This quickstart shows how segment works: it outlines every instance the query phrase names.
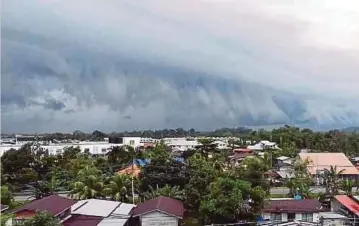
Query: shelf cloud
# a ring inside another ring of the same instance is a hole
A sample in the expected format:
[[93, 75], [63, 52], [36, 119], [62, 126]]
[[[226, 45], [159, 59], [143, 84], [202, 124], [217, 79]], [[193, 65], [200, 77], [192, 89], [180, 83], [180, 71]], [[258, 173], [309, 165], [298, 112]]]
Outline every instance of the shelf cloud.
[[2, 132], [35, 132], [72, 131], [76, 129], [91, 131], [95, 129], [110, 131], [172, 127], [211, 129], [218, 127], [247, 125], [254, 126], [289, 123], [294, 124], [337, 126], [357, 125], [359, 121], [359, 107], [355, 104], [359, 93], [359, 6], [357, 1], [339, 2], [335, 0], [328, 0], [324, 5], [311, 1], [248, 1], [214, 0], [192, 1], [143, 1], [139, 2], [110, 0], [98, 1], [43, 0], [32, 1], [10, 0], [4, 2], [2, 12], [1, 52]]

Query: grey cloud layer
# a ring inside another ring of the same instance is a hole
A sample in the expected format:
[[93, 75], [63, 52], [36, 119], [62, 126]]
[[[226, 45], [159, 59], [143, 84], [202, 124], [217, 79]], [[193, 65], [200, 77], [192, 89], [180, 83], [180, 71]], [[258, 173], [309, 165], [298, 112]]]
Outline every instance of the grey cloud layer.
[[[19, 1], [10, 1], [5, 11], [2, 39], [2, 130], [12, 132], [71, 131], [77, 129], [91, 131], [97, 128], [109, 131], [116, 130], [173, 127], [191, 127], [208, 129], [225, 126], [277, 124], [282, 123], [303, 123], [340, 126], [359, 124], [358, 107], [350, 100], [358, 94], [358, 90], [353, 88], [356, 82], [354, 74], [358, 67], [357, 52], [345, 52], [341, 50], [315, 50], [305, 47], [295, 46], [291, 26], [240, 13], [238, 18], [246, 18], [254, 23], [250, 26], [245, 23], [228, 24], [216, 32], [202, 20], [212, 21], [216, 28], [234, 18], [239, 12], [229, 12], [226, 18], [220, 9], [216, 19], [203, 17], [206, 10], [213, 10], [213, 6], [197, 11], [177, 7], [175, 12], [166, 12], [166, 4], [137, 5], [124, 1], [106, 1], [100, 5], [88, 5], [78, 0], [73, 5], [60, 0], [55, 11], [50, 11], [52, 6], [26, 2], [28, 8], [16, 8]], [[269, 25], [274, 31], [281, 32], [282, 38], [270, 33]], [[346, 97], [334, 101], [325, 95]], [[336, 96], [330, 90], [345, 91]], [[322, 75], [328, 75], [325, 83]], [[187, 12], [188, 18], [182, 17]]]

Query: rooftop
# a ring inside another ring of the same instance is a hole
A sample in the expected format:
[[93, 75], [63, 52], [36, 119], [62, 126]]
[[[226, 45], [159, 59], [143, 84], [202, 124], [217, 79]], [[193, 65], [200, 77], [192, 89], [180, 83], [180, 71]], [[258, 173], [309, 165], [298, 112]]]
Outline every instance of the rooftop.
[[82, 200], [77, 203], [73, 206], [72, 207], [72, 214], [85, 215], [89, 216], [108, 217], [121, 203], [121, 202], [105, 200], [95, 199], [88, 199], [86, 200]]
[[359, 216], [359, 206], [358, 202], [346, 195], [339, 195], [335, 196], [335, 199], [344, 206], [352, 212], [358, 216]]
[[308, 169], [311, 174], [317, 174], [317, 170], [322, 171], [325, 169], [330, 169], [330, 166], [336, 166], [338, 171], [343, 170], [345, 171], [341, 174], [358, 175], [359, 173], [359, 172], [349, 160], [345, 155], [344, 153], [299, 153], [299, 156], [304, 162], [307, 158], [310, 162], [309, 166], [308, 164]]
[[182, 218], [184, 214], [184, 206], [182, 202], [178, 200], [171, 198], [163, 196], [160, 196], [153, 199], [145, 201], [133, 209], [132, 214], [135, 216], [143, 215], [150, 212], [156, 211], [160, 211], [179, 218]]
[[78, 201], [66, 198], [56, 195], [51, 195], [41, 199], [30, 202], [20, 209], [19, 209], [14, 212], [19, 212], [24, 210], [28, 210], [36, 212], [39, 211], [46, 211], [56, 216], [57, 215], [65, 210], [69, 208], [77, 202]]
[[322, 211], [321, 205], [319, 201], [316, 199], [305, 199], [299, 200], [289, 199], [283, 200], [285, 199], [281, 200], [270, 200], [267, 206], [266, 205], [262, 211], [263, 212], [279, 213], [286, 212], [296, 212], [309, 213], [318, 212]]

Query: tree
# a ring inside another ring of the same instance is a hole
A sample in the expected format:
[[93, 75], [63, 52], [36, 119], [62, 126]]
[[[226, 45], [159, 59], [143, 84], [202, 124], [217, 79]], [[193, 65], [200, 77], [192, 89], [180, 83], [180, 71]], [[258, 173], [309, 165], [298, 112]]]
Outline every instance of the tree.
[[[210, 193], [203, 198], [200, 205], [200, 213], [204, 216], [207, 223], [235, 223], [241, 220], [247, 220], [253, 218], [258, 214], [259, 206], [263, 206], [265, 198], [265, 191], [259, 187], [252, 188], [251, 184], [246, 181], [239, 180], [228, 178], [217, 178], [211, 185]], [[255, 199], [255, 204], [252, 199], [252, 195]]]
[[265, 176], [265, 172], [267, 172], [268, 166], [263, 162], [263, 158], [258, 157], [254, 157], [252, 158], [248, 158], [243, 161], [241, 166], [237, 168], [234, 168], [233, 176], [237, 179], [244, 180], [250, 182], [253, 187], [259, 186], [263, 188], [265, 191], [269, 193], [270, 187], [270, 186], [269, 182]]
[[13, 196], [8, 186], [4, 185], [5, 186], [1, 186], [1, 204], [5, 205], [9, 205], [8, 206], [12, 204], [14, 200]]
[[154, 148], [151, 152], [153, 152], [153, 156], [150, 163], [143, 167], [139, 176], [141, 183], [140, 189], [143, 193], [149, 190], [149, 186], [156, 187], [163, 187], [167, 184], [171, 186], [179, 186], [182, 190], [189, 180], [189, 176], [186, 165], [173, 159], [170, 155], [170, 153], [166, 150], [164, 145], [160, 144]]
[[[111, 180], [104, 190], [104, 194], [111, 196], [111, 199], [114, 200], [124, 202], [128, 202], [130, 201], [129, 197], [133, 195], [131, 194], [132, 184], [132, 180], [131, 175], [125, 174], [119, 174], [112, 177]], [[139, 182], [138, 182], [137, 178], [134, 178], [134, 187], [138, 188], [138, 186]]]
[[347, 179], [346, 179], [342, 181], [341, 184], [340, 189], [344, 191], [346, 195], [352, 195], [352, 190], [354, 186], [354, 184], [353, 180]]
[[165, 187], [154, 189], [151, 185], [150, 187], [150, 191], [145, 193], [144, 195], [145, 199], [151, 199], [155, 198], [159, 196], [165, 196], [180, 200], [184, 200], [184, 190], [181, 190], [179, 186], [174, 186], [172, 187], [168, 185], [163, 186]]
[[205, 157], [198, 153], [189, 158], [188, 163], [188, 169], [190, 177], [188, 182], [185, 187], [186, 203], [189, 207], [192, 212], [198, 212], [201, 200], [204, 196], [210, 192], [209, 185], [222, 173], [215, 169], [211, 161], [207, 161]]
[[61, 226], [61, 224], [59, 220], [57, 218], [46, 212], [38, 212], [35, 216], [27, 220], [26, 219], [22, 226]]
[[291, 178], [287, 179], [285, 183], [288, 188], [289, 188], [291, 197], [296, 195], [299, 194], [306, 198], [310, 198], [313, 197], [312, 191], [310, 190], [310, 186], [313, 182], [313, 180], [306, 167], [310, 164], [310, 160], [308, 159], [304, 161], [298, 159], [294, 164], [294, 176]]
[[82, 199], [99, 198], [104, 196], [103, 194], [104, 184], [101, 177], [101, 171], [94, 167], [90, 166], [86, 166], [81, 170], [78, 173], [76, 180], [71, 184], [70, 189], [71, 189], [70, 193], [70, 197], [78, 199]]
[[341, 183], [339, 175], [340, 176], [344, 171], [344, 169], [338, 171], [337, 168], [337, 166], [330, 166], [330, 168], [328, 169], [324, 169], [323, 179], [324, 179], [326, 186], [326, 193], [327, 193], [332, 197], [333, 197], [339, 193], [340, 183]]

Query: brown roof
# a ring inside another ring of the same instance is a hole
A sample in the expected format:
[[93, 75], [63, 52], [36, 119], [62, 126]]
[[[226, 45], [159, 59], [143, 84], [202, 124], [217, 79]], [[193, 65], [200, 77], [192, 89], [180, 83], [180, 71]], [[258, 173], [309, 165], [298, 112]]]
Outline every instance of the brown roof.
[[103, 217], [94, 216], [80, 215], [72, 215], [71, 218], [70, 218], [63, 223], [64, 226], [96, 226], [102, 221]]
[[308, 169], [311, 174], [316, 174], [318, 169], [319, 170], [330, 169], [330, 166], [337, 166], [337, 171], [343, 170], [345, 171], [341, 174], [354, 175], [358, 175], [359, 173], [359, 172], [349, 160], [345, 155], [344, 153], [299, 153], [300, 158], [304, 161], [307, 159], [311, 162], [308, 166]]
[[278, 212], [276, 213], [287, 212], [285, 213], [292, 212], [290, 213], [299, 212], [306, 213], [306, 212], [310, 213], [315, 212], [321, 212], [322, 210], [320, 202], [316, 199], [308, 199], [296, 200], [293, 199], [289, 200], [270, 200], [268, 204], [262, 211], [263, 212], [271, 212], [273, 213]]
[[55, 216], [65, 210], [69, 208], [78, 201], [66, 198], [56, 195], [51, 195], [41, 199], [32, 201], [33, 202], [28, 203], [23, 207], [22, 208], [15, 211], [15, 212], [19, 212], [25, 210], [36, 211], [34, 212], [41, 211], [46, 211], [54, 215]]
[[150, 212], [157, 211], [165, 212], [166, 213], [177, 217], [182, 218], [184, 214], [184, 206], [182, 202], [178, 200], [171, 198], [163, 196], [160, 196], [153, 199], [145, 201], [136, 206], [132, 211], [132, 214], [135, 216], [143, 215]]

